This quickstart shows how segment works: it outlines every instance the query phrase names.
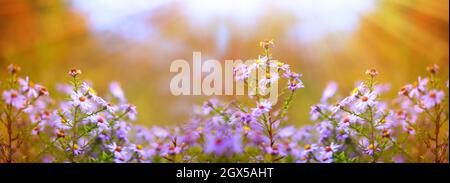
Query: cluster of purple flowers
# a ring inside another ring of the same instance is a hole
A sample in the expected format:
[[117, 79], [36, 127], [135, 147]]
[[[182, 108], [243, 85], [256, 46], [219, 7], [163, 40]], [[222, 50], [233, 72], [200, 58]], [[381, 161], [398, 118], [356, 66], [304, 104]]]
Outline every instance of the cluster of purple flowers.
[[[418, 81], [401, 88], [398, 97], [391, 101], [384, 101], [380, 99], [382, 94], [390, 89], [389, 85], [376, 84], [375, 78], [378, 74], [377, 70], [372, 69], [365, 71], [369, 77], [367, 81], [359, 83], [348, 97], [342, 97], [336, 96], [337, 83], [330, 83], [324, 92], [320, 103], [311, 107], [311, 120], [317, 121], [317, 131], [319, 143], [326, 144], [334, 143], [342, 145], [343, 154], [338, 158], [344, 157], [345, 162], [426, 162], [434, 158], [434, 162], [441, 162], [448, 161], [448, 130], [443, 131], [442, 125], [448, 124], [448, 96], [438, 81], [436, 71], [431, 71], [431, 79], [419, 77]], [[418, 153], [421, 143], [428, 144], [425, 151]], [[328, 102], [334, 97], [338, 101], [334, 103]], [[430, 141], [435, 141], [435, 147], [431, 147]], [[445, 137], [438, 134], [446, 131]], [[426, 126], [435, 126], [434, 130], [426, 127]], [[434, 70], [438, 69], [437, 65], [433, 65]], [[439, 139], [446, 141], [439, 144]], [[433, 130], [434, 138], [430, 138]], [[433, 158], [429, 153], [435, 154]], [[446, 87], [448, 92], [448, 80]], [[418, 131], [422, 132], [418, 135]]]
[[8, 69], [11, 77], [1, 87], [2, 94], [0, 120], [2, 126], [0, 136], [0, 157], [2, 162], [199, 162], [295, 162], [302, 163], [317, 162], [321, 163], [342, 162], [448, 162], [448, 82], [442, 85], [437, 76], [439, 68], [436, 64], [429, 67], [430, 77], [419, 77], [415, 83], [406, 85], [399, 90], [398, 96], [392, 100], [383, 100], [381, 96], [390, 89], [389, 85], [378, 84], [376, 80], [378, 72], [372, 68], [366, 71], [368, 79], [357, 84], [350, 94], [343, 97], [339, 95], [337, 83], [332, 82], [325, 88], [319, 103], [311, 107], [310, 118], [314, 124], [298, 127], [288, 124], [286, 114], [298, 89], [304, 87], [299, 74], [293, 72], [288, 64], [273, 60], [269, 50], [274, 44], [269, 40], [260, 43], [265, 52], [256, 62], [249, 65], [244, 64], [235, 68], [235, 79], [248, 82], [250, 73], [259, 68], [269, 67], [266, 77], [255, 81], [268, 85], [284, 79], [286, 84], [282, 94], [286, 97], [276, 106], [267, 97], [257, 93], [249, 98], [249, 102], [222, 102], [214, 98], [194, 107], [192, 118], [186, 123], [176, 126], [163, 127], [157, 126], [145, 127], [133, 123], [136, 119], [136, 107], [128, 103], [120, 84], [115, 82], [111, 83], [106, 97], [100, 97], [90, 84], [80, 79], [81, 71], [76, 69], [70, 70], [68, 74], [72, 83], [58, 85], [57, 90], [65, 96], [65, 100], [50, 98], [46, 88], [30, 81], [28, 77], [21, 78], [17, 75], [21, 69], [13, 64]]

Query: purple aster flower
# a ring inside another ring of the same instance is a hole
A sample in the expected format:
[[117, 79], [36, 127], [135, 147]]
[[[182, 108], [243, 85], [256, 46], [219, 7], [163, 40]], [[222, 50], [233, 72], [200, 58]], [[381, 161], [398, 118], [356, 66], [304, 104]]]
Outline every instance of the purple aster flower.
[[356, 122], [356, 118], [352, 117], [350, 117], [355, 115], [350, 115], [350, 116], [346, 116], [342, 118], [338, 124], [338, 129], [349, 129], [347, 128], [351, 125], [349, 124], [352, 124]]
[[144, 155], [143, 146], [139, 144], [130, 144], [128, 147], [128, 148], [130, 151], [135, 153], [139, 155], [139, 156], [143, 156]]
[[206, 135], [206, 141], [205, 147], [204, 149], [205, 153], [213, 153], [220, 156], [220, 155], [224, 155], [227, 150], [229, 146], [230, 141], [229, 140], [224, 138], [224, 136], [217, 134], [215, 135], [210, 134]]
[[289, 80], [288, 83], [288, 88], [289, 90], [294, 91], [301, 88], [304, 88], [304, 86], [303, 82], [299, 79], [291, 79], [293, 80]]
[[332, 154], [336, 152], [340, 149], [341, 145], [335, 144], [337, 143], [332, 142], [329, 146], [322, 147], [321, 150], [324, 152], [322, 153], [330, 154], [328, 155], [332, 156]]
[[202, 108], [202, 113], [203, 115], [207, 115], [211, 113], [213, 110], [213, 108], [218, 108], [218, 107], [220, 103], [217, 99], [210, 99], [210, 100], [203, 103]]
[[[298, 141], [306, 141], [311, 139], [310, 137], [312, 136], [311, 133], [313, 127], [308, 125], [308, 126], [301, 127], [293, 136], [293, 140]], [[309, 143], [308, 141], [307, 143]]]
[[297, 156], [301, 153], [300, 152], [299, 148], [297, 148], [297, 143], [290, 141], [287, 141], [283, 142], [279, 145], [280, 149], [280, 154], [281, 156], [290, 155]]
[[416, 130], [408, 124], [404, 124], [406, 125], [403, 125], [403, 130], [410, 135], [414, 135], [416, 132]]
[[165, 149], [164, 148], [161, 154], [163, 156], [172, 155], [179, 154], [181, 151], [182, 150], [181, 147], [177, 146], [169, 145], [164, 147], [168, 147]]
[[251, 122], [255, 121], [255, 120], [251, 114], [240, 111], [237, 111], [233, 113], [231, 118], [230, 121], [232, 123], [236, 123], [240, 122], [246, 124], [250, 123]]
[[119, 106], [119, 109], [125, 113], [129, 120], [134, 121], [136, 120], [137, 113], [136, 106], [129, 104], [123, 104]]
[[112, 105], [113, 104], [106, 102], [103, 98], [96, 96], [94, 96], [92, 97], [94, 102], [99, 105], [107, 109], [110, 113], [114, 113], [117, 109], [117, 107]]
[[375, 125], [376, 129], [380, 130], [387, 129], [388, 129], [394, 126], [394, 121], [389, 118], [385, 118], [385, 119], [378, 120]]
[[125, 141], [123, 142], [128, 142], [128, 137], [127, 139], [128, 133], [131, 128], [125, 121], [118, 121], [114, 126], [115, 131], [115, 135], [116, 135], [118, 139]]
[[273, 68], [281, 69], [281, 70], [289, 72], [290, 66], [289, 64], [286, 64], [279, 61], [276, 61], [272, 60], [271, 62], [270, 60], [269, 66]]
[[63, 129], [66, 130], [71, 128], [71, 123], [72, 123], [67, 117], [62, 114], [58, 114], [56, 110], [54, 113], [54, 118], [48, 125], [52, 127], [55, 127], [59, 129]]
[[117, 163], [127, 163], [130, 158], [131, 157], [129, 157], [127, 152], [124, 151], [121, 153], [114, 154], [114, 162]]
[[120, 103], [122, 103], [126, 102], [126, 97], [125, 99], [124, 93], [119, 83], [117, 82], [111, 82], [109, 86], [109, 89], [111, 93], [115, 98], [119, 100]]
[[316, 121], [321, 115], [320, 111], [324, 111], [324, 110], [326, 106], [322, 104], [317, 104], [319, 105], [311, 106], [310, 114], [310, 118], [312, 121]]
[[32, 130], [32, 134], [35, 135], [37, 135], [44, 130], [44, 124], [43, 123], [39, 123], [39, 124], [35, 126]]
[[366, 111], [366, 110], [369, 106], [372, 107], [376, 104], [376, 97], [377, 97], [375, 93], [366, 92], [362, 94], [355, 105], [356, 110], [362, 113]]
[[72, 92], [71, 99], [72, 99], [71, 101], [73, 106], [78, 106], [81, 110], [85, 112], [90, 110], [92, 108], [92, 104], [90, 102], [88, 98], [83, 95], [76, 92]]
[[125, 150], [122, 146], [117, 145], [116, 142], [111, 143], [113, 144], [106, 145], [106, 148], [116, 156], [120, 156], [121, 154], [125, 153], [124, 149]]
[[322, 103], [327, 103], [327, 100], [333, 96], [336, 92], [338, 88], [338, 86], [336, 82], [331, 82], [327, 84], [327, 86], [323, 92], [322, 97], [320, 101]]
[[81, 146], [78, 142], [77, 144], [73, 144], [73, 146], [71, 143], [71, 147], [67, 147], [66, 150], [66, 152], [73, 152], [73, 155], [76, 156], [80, 155], [83, 152], [82, 145]]
[[240, 65], [233, 70], [234, 76], [235, 76], [235, 80], [240, 81], [240, 80], [244, 80], [248, 78], [250, 76], [251, 72], [247, 67], [245, 64], [242, 64]]
[[303, 146], [305, 152], [307, 153], [311, 153], [317, 150], [318, 148], [319, 147], [315, 144], [306, 144], [305, 146], [304, 144], [304, 148]]
[[5, 103], [9, 104], [18, 109], [25, 107], [26, 101], [27, 101], [26, 97], [20, 94], [15, 90], [11, 90], [7, 91], [4, 91], [2, 96]]
[[340, 107], [336, 110], [339, 110], [341, 106], [344, 107], [342, 106], [346, 106], [353, 102], [357, 99], [356, 96], [358, 95], [355, 95], [359, 92], [356, 92], [350, 96], [343, 99], [338, 103], [339, 104], [335, 106]]
[[333, 125], [332, 126], [331, 122], [327, 121], [322, 121], [318, 126], [317, 130], [319, 133], [320, 137], [319, 141], [321, 142], [326, 139], [330, 137], [331, 137], [332, 133]]
[[287, 126], [280, 129], [278, 133], [278, 135], [279, 137], [285, 139], [283, 138], [288, 138], [294, 135], [296, 131], [296, 128], [295, 127], [291, 125], [292, 126]]
[[272, 73], [267, 73], [266, 76], [267, 77], [265, 77], [260, 80], [260, 84], [265, 85], [263, 86], [270, 84], [270, 83], [274, 83], [278, 81], [279, 77], [278, 73], [276, 72], [270, 72]]
[[162, 139], [163, 139], [169, 136], [170, 135], [168, 131], [165, 129], [157, 126], [153, 126], [151, 130], [151, 131], [153, 134], [154, 135], [159, 138]]
[[428, 83], [428, 78], [426, 78], [422, 79], [419, 75], [418, 80], [417, 82], [416, 82], [410, 87], [411, 89], [409, 93], [409, 96], [413, 98], [417, 98], [421, 96], [421, 93], [426, 91], [426, 87]]
[[374, 87], [374, 91], [372, 91], [376, 94], [380, 94], [388, 92], [391, 88], [391, 85], [389, 84], [381, 84], [377, 85], [372, 86]]
[[267, 146], [263, 149], [267, 152], [266, 153], [274, 155], [279, 155], [283, 156], [284, 155], [280, 154], [280, 150], [277, 145], [272, 145], [274, 146]]
[[29, 77], [27, 76], [25, 79], [19, 78], [20, 91], [24, 93], [29, 98], [34, 98], [38, 97], [39, 93], [38, 92], [33, 86], [33, 84], [29, 81]]
[[379, 152], [381, 151], [376, 142], [372, 143], [370, 143], [368, 139], [362, 139], [361, 141], [360, 139], [360, 143], [362, 150], [363, 148], [363, 153], [368, 155], [373, 156], [375, 152]]
[[295, 162], [300, 163], [307, 163], [311, 161], [312, 159], [311, 155], [310, 157], [310, 152], [305, 151], [301, 151], [298, 156], [298, 160]]
[[249, 130], [246, 135], [247, 138], [250, 142], [250, 144], [255, 146], [260, 144], [265, 143], [267, 144], [269, 141], [268, 137], [263, 134], [263, 132], [259, 131]]
[[430, 90], [426, 95], [422, 96], [421, 101], [422, 101], [425, 108], [429, 109], [433, 107], [438, 104], [440, 104], [445, 97], [445, 95], [444, 91], [440, 90], [439, 91], [435, 90]]
[[88, 121], [92, 123], [97, 124], [98, 127], [100, 131], [106, 130], [109, 129], [108, 124], [108, 123], [105, 117], [101, 115], [93, 115], [88, 118]]
[[260, 102], [257, 105], [257, 107], [252, 109], [253, 110], [252, 112], [253, 116], [258, 117], [262, 115], [263, 114], [270, 112], [271, 108], [272, 110], [272, 105], [268, 100], [264, 100]]
[[348, 135], [349, 129], [339, 129], [341, 130], [337, 131], [336, 137], [338, 141], [345, 141], [348, 137], [349, 139], [349, 133]]
[[332, 154], [328, 153], [324, 151], [322, 151], [322, 153], [321, 151], [317, 157], [317, 161], [320, 163], [331, 163], [333, 162], [333, 158]]
[[92, 97], [96, 97], [96, 93], [94, 89], [91, 86], [91, 85], [86, 82], [83, 82], [80, 88], [81, 92], [87, 95], [88, 96]]
[[243, 145], [242, 139], [243, 141], [242, 133], [236, 133], [232, 135], [232, 137], [231, 150], [235, 153], [240, 153], [244, 152]]
[[56, 158], [54, 156], [50, 155], [46, 155], [42, 158], [42, 162], [45, 163], [53, 163], [54, 162]]

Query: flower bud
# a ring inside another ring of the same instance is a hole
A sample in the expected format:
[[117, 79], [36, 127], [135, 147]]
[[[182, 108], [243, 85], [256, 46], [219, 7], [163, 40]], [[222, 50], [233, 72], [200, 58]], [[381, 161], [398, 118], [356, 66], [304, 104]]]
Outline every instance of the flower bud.
[[433, 64], [428, 66], [427, 67], [427, 71], [431, 73], [432, 74], [436, 74], [439, 70], [439, 66], [437, 64]]
[[68, 72], [69, 76], [74, 77], [78, 76], [78, 75], [82, 74], [81, 70], [76, 69], [72, 69]]
[[268, 49], [274, 47], [274, 43], [273, 40], [264, 40], [266, 41], [261, 41], [260, 44], [261, 47], [265, 49]]
[[8, 67], [8, 70], [10, 74], [14, 74], [18, 73], [21, 69], [20, 66], [14, 64], [10, 64]]
[[379, 74], [378, 71], [372, 68], [372, 69], [365, 70], [367, 71], [364, 73], [372, 77], [375, 77]]

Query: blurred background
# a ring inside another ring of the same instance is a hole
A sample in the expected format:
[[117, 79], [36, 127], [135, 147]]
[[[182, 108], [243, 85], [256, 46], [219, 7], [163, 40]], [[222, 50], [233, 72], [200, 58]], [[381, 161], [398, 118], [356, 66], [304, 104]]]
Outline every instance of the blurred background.
[[[392, 90], [388, 95], [394, 96], [402, 85], [414, 81], [418, 75], [426, 75], [425, 67], [431, 63], [440, 64], [442, 77], [448, 79], [449, 53], [449, 0], [307, 0], [291, 1], [243, 0], [48, 0], [0, 0], [0, 77], [4, 78], [7, 64], [14, 63], [21, 65], [23, 73], [29, 75], [32, 80], [48, 87], [55, 93], [55, 84], [68, 81], [67, 71], [73, 67], [83, 70], [83, 79], [89, 80], [99, 93], [106, 93], [110, 81], [120, 82], [130, 102], [138, 106], [138, 123], [146, 125], [178, 124], [188, 120], [194, 104], [200, 104], [206, 97], [172, 96], [169, 89], [170, 80], [175, 74], [169, 72], [170, 63], [177, 58], [192, 61], [192, 51], [202, 51], [202, 59], [255, 59], [261, 51], [257, 44], [262, 40], [274, 39], [276, 45], [272, 52], [274, 57], [292, 65], [294, 69], [302, 74], [306, 88], [300, 90], [289, 113], [291, 123], [300, 125], [308, 123], [309, 107], [319, 101], [322, 91], [329, 81], [336, 81], [342, 94], [350, 92], [355, 82], [365, 78], [364, 71], [368, 68], [377, 68], [381, 82], [390, 82]], [[230, 100], [229, 96], [222, 100]]]

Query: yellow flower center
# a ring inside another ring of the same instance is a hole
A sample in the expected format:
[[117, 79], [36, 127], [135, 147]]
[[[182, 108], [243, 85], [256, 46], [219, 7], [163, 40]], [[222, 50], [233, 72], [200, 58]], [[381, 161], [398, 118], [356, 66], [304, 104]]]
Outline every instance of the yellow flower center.
[[251, 130], [250, 127], [246, 126], [244, 126], [244, 131], [247, 132]]
[[89, 88], [89, 90], [88, 91], [93, 94], [94, 94], [95, 96], [96, 92], [93, 88]]
[[310, 150], [311, 149], [311, 145], [309, 144], [308, 144], [304, 146], [305, 151], [306, 150]]
[[283, 63], [281, 62], [277, 62], [277, 66], [279, 67], [283, 66]]
[[143, 149], [143, 146], [139, 144], [137, 146], [136, 144], [136, 149], [141, 150]]

